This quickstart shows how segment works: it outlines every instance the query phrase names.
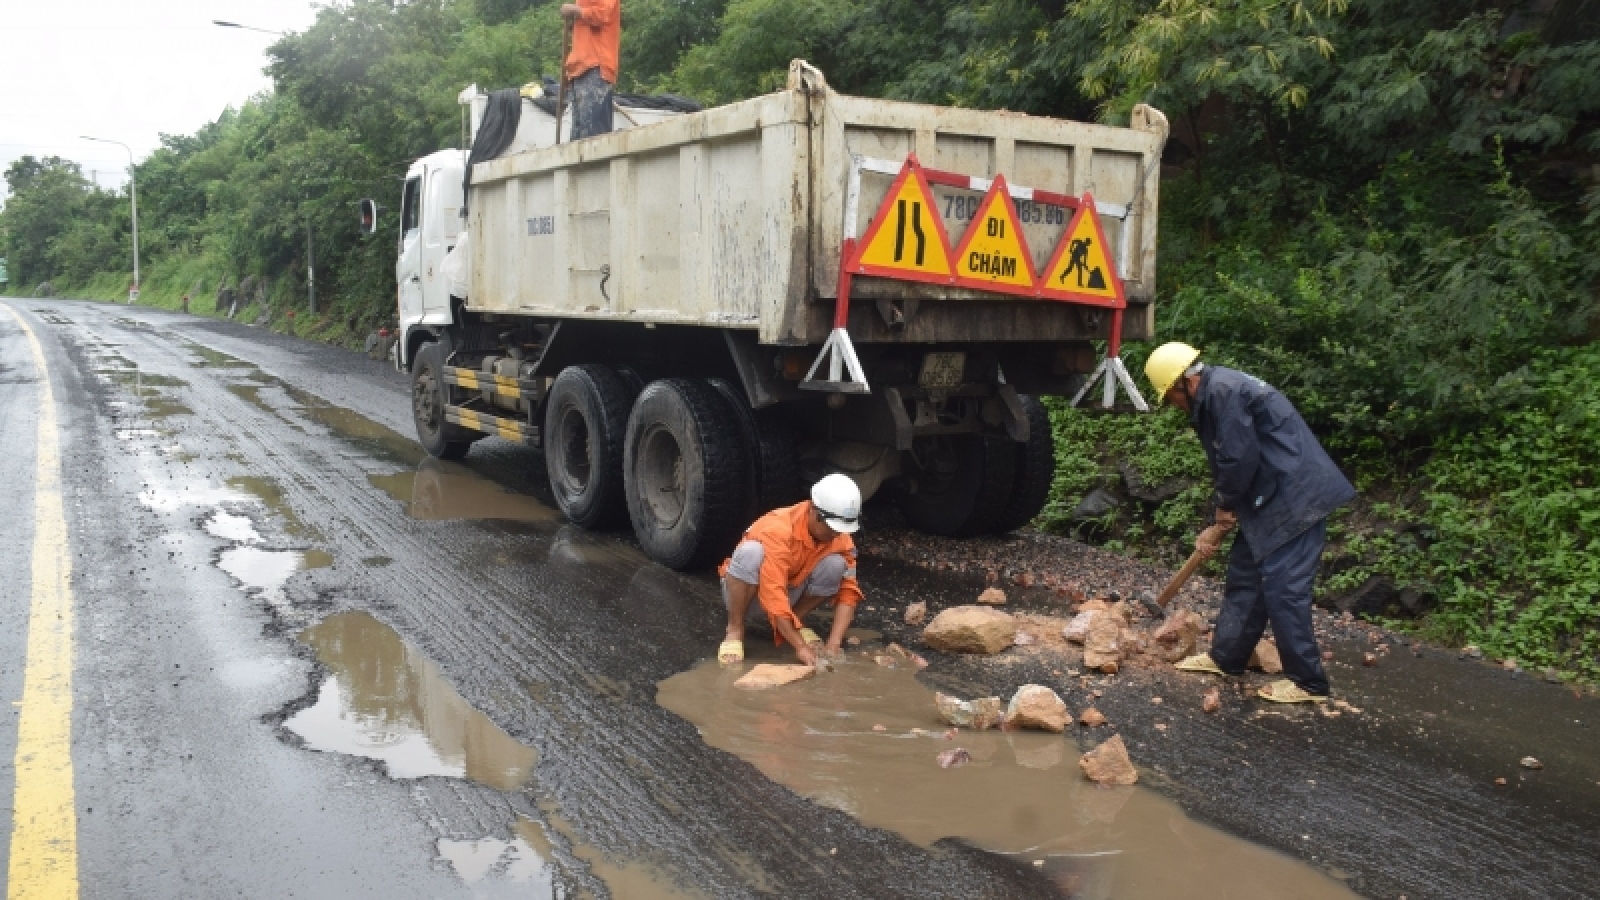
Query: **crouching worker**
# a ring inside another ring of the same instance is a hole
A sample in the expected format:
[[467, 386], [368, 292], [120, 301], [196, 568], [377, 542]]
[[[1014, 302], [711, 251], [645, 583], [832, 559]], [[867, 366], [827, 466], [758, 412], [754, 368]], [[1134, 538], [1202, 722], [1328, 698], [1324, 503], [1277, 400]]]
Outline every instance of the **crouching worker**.
[[[1327, 700], [1330, 688], [1313, 628], [1312, 590], [1326, 536], [1326, 517], [1356, 494], [1286, 396], [1263, 381], [1238, 371], [1199, 362], [1200, 351], [1182, 343], [1168, 343], [1153, 351], [1144, 370], [1159, 397], [1186, 412], [1201, 441], [1214, 477], [1217, 525], [1238, 529], [1225, 578], [1223, 607], [1215, 623], [1211, 651], [1179, 661], [1180, 670], [1221, 675], [1241, 675], [1270, 621], [1286, 678], [1262, 689], [1257, 695], [1268, 701], [1292, 703]], [[1223, 530], [1208, 530], [1197, 543], [1197, 550], [1217, 550]]]
[[[851, 534], [857, 531], [862, 497], [856, 484], [844, 474], [832, 474], [814, 484], [810, 501], [768, 512], [751, 525], [732, 555], [719, 569], [728, 617], [726, 636], [718, 651], [719, 660], [725, 664], [743, 660], [745, 628], [753, 600], [758, 600], [771, 623], [776, 641], [792, 646], [800, 663], [815, 666], [817, 653], [838, 654], [862, 596], [856, 580], [856, 553]], [[835, 613], [826, 645], [802, 619], [825, 602], [833, 605]]]

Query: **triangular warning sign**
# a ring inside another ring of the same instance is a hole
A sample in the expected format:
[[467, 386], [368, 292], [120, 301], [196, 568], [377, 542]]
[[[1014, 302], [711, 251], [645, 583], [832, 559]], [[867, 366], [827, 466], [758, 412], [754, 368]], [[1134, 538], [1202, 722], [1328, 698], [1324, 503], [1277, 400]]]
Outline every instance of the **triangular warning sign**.
[[927, 181], [913, 155], [908, 158], [861, 241], [858, 252], [848, 269], [859, 274], [949, 284], [952, 275], [948, 239]]
[[1060, 243], [1044, 271], [1040, 288], [1043, 297], [1121, 308], [1125, 305], [1123, 285], [1111, 260], [1110, 253], [1091, 193], [1085, 193], [1081, 199], [1079, 209], [1063, 234]]
[[1035, 285], [1033, 263], [1003, 176], [997, 176], [988, 192], [979, 204], [978, 213], [971, 222], [956, 253], [955, 270], [958, 285], [1002, 292], [1033, 294]]

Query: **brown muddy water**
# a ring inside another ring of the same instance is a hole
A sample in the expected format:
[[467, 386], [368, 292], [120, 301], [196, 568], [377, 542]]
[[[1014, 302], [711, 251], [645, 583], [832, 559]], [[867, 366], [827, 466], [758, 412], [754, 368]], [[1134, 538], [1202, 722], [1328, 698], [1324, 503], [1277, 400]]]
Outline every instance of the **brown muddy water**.
[[363, 611], [337, 614], [302, 632], [297, 639], [310, 646], [330, 674], [320, 687], [316, 702], [289, 718], [283, 725], [303, 739], [310, 749], [364, 757], [382, 762], [390, 778], [404, 779], [432, 776], [465, 778], [505, 792], [521, 788], [531, 776], [537, 755], [532, 748], [520, 743], [467, 703], [425, 656], [405, 642], [393, 629]]
[[[910, 670], [879, 667], [868, 654], [853, 651], [831, 672], [766, 692], [732, 687], [753, 662], [782, 661], [770, 647], [747, 641], [748, 662], [724, 669], [712, 660], [660, 683], [657, 702], [696, 725], [706, 743], [741, 757], [769, 777], [817, 803], [849, 813], [867, 825], [894, 831], [923, 846], [952, 837], [1037, 867], [1073, 897], [1085, 900], [1263, 900], [1355, 897], [1346, 887], [1316, 868], [1189, 819], [1177, 806], [1141, 787], [1102, 788], [1085, 780], [1076, 762], [1080, 752], [1070, 733], [1066, 736], [1037, 732], [963, 731], [950, 741], [934, 711], [934, 695]], [[937, 766], [936, 755], [955, 746], [968, 749], [974, 762], [947, 770]], [[1096, 732], [1093, 743], [1111, 735]]]
[[368, 475], [369, 482], [401, 503], [410, 518], [426, 521], [470, 519], [489, 519], [531, 522], [557, 522], [560, 518], [555, 511], [529, 496], [512, 492], [497, 483], [462, 466], [429, 458], [423, 461], [416, 470], [387, 475]]

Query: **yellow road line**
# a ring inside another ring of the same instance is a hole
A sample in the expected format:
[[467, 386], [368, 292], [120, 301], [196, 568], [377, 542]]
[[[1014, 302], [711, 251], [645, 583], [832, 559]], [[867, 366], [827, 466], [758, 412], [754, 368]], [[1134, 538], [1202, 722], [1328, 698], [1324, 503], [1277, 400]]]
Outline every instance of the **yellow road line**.
[[78, 896], [78, 876], [74, 785], [71, 752], [73, 603], [70, 586], [70, 565], [60, 477], [59, 440], [54, 401], [41, 344], [21, 315], [7, 308], [29, 339], [40, 385], [36, 458], [34, 530], [31, 579], [32, 587], [23, 693], [14, 769], [16, 778], [8, 879], [8, 898], [44, 898], [72, 900]]

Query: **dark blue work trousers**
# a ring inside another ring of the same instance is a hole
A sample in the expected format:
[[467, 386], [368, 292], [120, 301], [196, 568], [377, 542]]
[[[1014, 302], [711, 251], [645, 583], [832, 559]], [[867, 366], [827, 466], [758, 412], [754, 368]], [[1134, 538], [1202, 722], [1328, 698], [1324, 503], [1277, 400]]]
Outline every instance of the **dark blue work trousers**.
[[1328, 695], [1329, 687], [1312, 623], [1312, 589], [1326, 535], [1326, 520], [1322, 520], [1257, 563], [1242, 532], [1236, 534], [1226, 575], [1224, 604], [1215, 625], [1210, 654], [1220, 669], [1230, 674], [1243, 674], [1253, 651], [1270, 621], [1286, 676], [1305, 691], [1317, 695]]

